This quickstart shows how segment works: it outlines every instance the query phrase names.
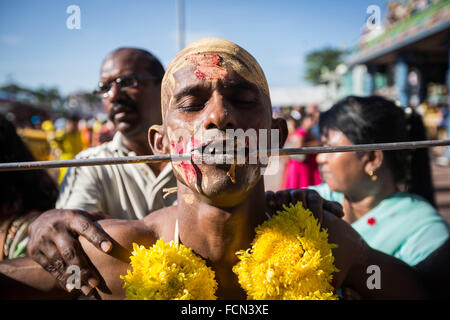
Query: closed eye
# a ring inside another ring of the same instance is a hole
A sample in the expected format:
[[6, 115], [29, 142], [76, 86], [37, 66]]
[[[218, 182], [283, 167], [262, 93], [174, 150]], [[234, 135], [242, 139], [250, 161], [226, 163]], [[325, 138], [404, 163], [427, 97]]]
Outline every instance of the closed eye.
[[252, 108], [257, 105], [257, 101], [254, 100], [244, 99], [237, 97], [239, 98], [230, 99], [230, 101], [235, 107], [240, 108]]
[[190, 96], [185, 96], [180, 99], [176, 105], [176, 109], [179, 111], [184, 112], [195, 112], [200, 111], [204, 108], [206, 103], [205, 103], [204, 99], [199, 98], [201, 97], [196, 96], [188, 95]]
[[248, 108], [258, 104], [259, 101], [258, 96], [255, 92], [249, 89], [236, 88], [234, 87], [232, 92], [231, 90], [227, 92], [228, 94], [228, 101], [229, 101], [238, 107]]
[[203, 110], [204, 106], [204, 104], [197, 104], [199, 105], [195, 105], [181, 106], [177, 107], [178, 110], [184, 112], [195, 112]]

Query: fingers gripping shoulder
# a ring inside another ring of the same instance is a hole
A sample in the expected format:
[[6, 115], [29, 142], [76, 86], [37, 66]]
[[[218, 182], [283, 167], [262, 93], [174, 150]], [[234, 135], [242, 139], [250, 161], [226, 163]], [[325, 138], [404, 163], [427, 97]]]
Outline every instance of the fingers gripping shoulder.
[[123, 296], [122, 280], [120, 279], [120, 275], [124, 275], [130, 267], [129, 265], [133, 242], [147, 246], [151, 246], [156, 240], [154, 234], [145, 225], [141, 220], [137, 221], [115, 220], [102, 220], [98, 222], [98, 227], [104, 230], [110, 238], [112, 242], [112, 249], [107, 254], [94, 245], [83, 236], [79, 237], [82, 247], [89, 259], [100, 275], [104, 282], [97, 288], [101, 295], [106, 294], [115, 298]]

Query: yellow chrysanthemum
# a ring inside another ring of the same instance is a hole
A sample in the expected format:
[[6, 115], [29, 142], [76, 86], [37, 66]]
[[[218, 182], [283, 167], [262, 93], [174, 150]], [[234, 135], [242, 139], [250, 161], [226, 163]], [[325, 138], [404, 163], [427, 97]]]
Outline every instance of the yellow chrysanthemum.
[[330, 250], [338, 245], [328, 243], [328, 235], [326, 230], [322, 230], [318, 222], [309, 210], [303, 208], [300, 201], [295, 206], [291, 204], [272, 218], [256, 228], [256, 236], [249, 250], [236, 252], [240, 260], [232, 269], [238, 275], [239, 283], [247, 293], [247, 298], [260, 300], [265, 299], [285, 299], [289, 300], [308, 299], [337, 299], [337, 295], [333, 294], [332, 273], [339, 271], [334, 265], [334, 258]]
[[217, 287], [217, 283], [214, 277], [214, 272], [206, 265], [205, 261], [193, 253], [191, 249], [181, 244], [177, 244], [172, 241], [166, 244], [161, 238], [151, 248], [147, 249], [143, 246], [139, 246], [133, 242], [133, 250], [131, 260], [132, 271], [128, 270], [127, 275], [121, 277], [124, 281], [124, 287], [126, 290], [126, 299], [133, 300], [168, 300], [172, 299], [181, 300], [190, 300], [194, 299], [207, 300], [216, 299], [215, 294]]

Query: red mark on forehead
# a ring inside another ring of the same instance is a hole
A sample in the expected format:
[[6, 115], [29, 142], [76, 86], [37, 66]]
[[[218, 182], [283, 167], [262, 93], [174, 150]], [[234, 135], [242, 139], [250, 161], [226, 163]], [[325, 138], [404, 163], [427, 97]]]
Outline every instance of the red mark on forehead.
[[214, 53], [210, 54], [202, 54], [193, 54], [186, 57], [185, 60], [192, 62], [196, 65], [195, 74], [198, 79], [207, 80], [212, 80], [223, 79], [226, 77], [227, 73], [226, 69], [222, 66], [221, 59], [219, 55]]

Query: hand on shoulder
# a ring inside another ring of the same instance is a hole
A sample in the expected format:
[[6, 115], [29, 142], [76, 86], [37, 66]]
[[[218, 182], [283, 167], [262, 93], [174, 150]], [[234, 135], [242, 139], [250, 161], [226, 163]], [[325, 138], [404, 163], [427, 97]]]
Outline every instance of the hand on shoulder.
[[88, 240], [80, 235], [80, 242], [89, 259], [100, 275], [101, 279], [99, 284], [96, 289], [102, 299], [122, 299], [126, 296], [122, 287], [123, 282], [119, 275], [125, 275], [130, 267], [130, 259], [133, 242], [148, 247], [153, 245], [157, 239], [157, 233], [153, 230], [142, 220], [133, 220], [135, 221], [125, 220], [109, 219], [99, 221], [98, 224], [111, 238], [113, 243], [112, 250], [108, 253], [103, 252], [90, 243]]

